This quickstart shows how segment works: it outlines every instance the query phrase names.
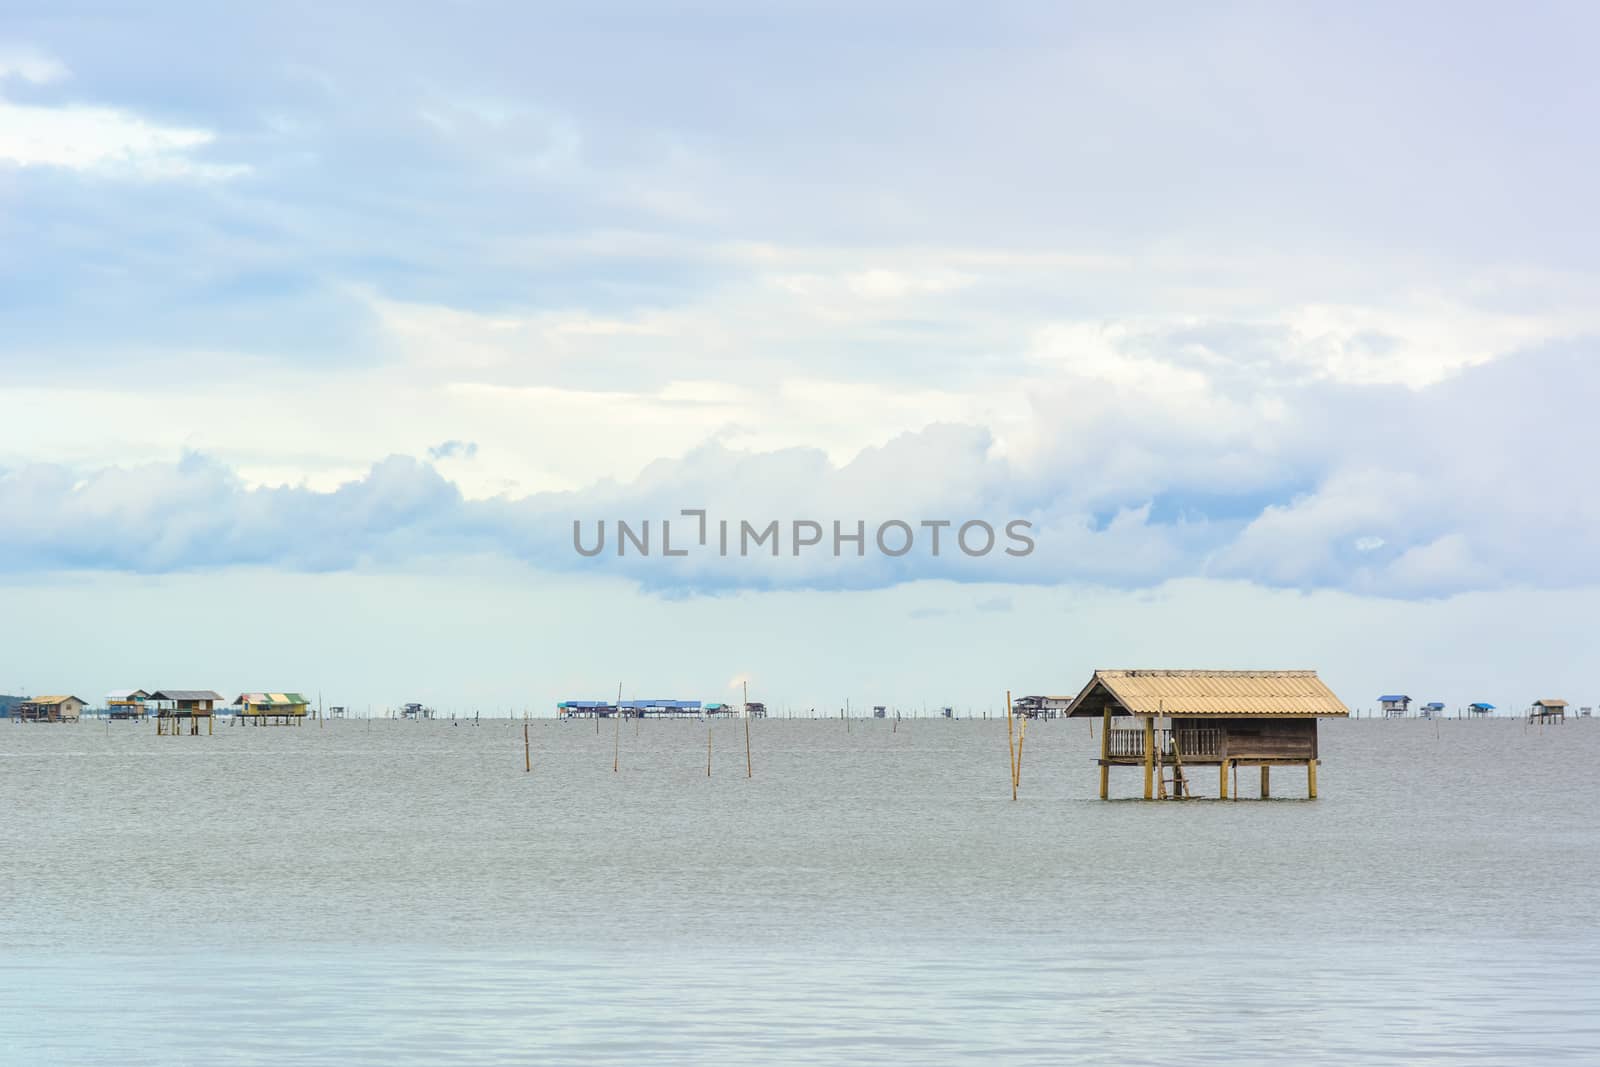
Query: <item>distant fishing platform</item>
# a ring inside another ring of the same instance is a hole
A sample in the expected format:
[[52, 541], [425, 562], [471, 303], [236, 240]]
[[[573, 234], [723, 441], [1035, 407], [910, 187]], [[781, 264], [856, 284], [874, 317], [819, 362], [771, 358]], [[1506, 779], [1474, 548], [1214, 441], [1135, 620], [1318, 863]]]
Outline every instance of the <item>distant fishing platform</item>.
[[[652, 699], [617, 701], [561, 701], [556, 706], [558, 717], [565, 719], [623, 717], [669, 719], [698, 719], [710, 716], [738, 716], [741, 710], [734, 704], [693, 700]], [[766, 718], [765, 704], [750, 703], [745, 705], [751, 717]]]

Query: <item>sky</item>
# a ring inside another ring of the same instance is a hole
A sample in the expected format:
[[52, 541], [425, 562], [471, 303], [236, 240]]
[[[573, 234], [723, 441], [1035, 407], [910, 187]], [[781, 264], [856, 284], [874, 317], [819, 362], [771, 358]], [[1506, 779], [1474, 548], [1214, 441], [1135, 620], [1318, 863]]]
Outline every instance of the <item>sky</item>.
[[[624, 696], [729, 699], [741, 685], [780, 708], [1003, 706], [1004, 692], [1075, 693], [1095, 667], [1316, 668], [1353, 709], [1393, 690], [1448, 703], [1600, 699], [1585, 630], [1600, 609], [1600, 507], [1592, 414], [1600, 394], [1600, 218], [1591, 208], [1600, 79], [1589, 52], [1600, 18], [1590, 5], [991, 4], [422, 4], [118, 5], [20, 0], [0, 23], [0, 691], [102, 693], [115, 687], [303, 690], [352, 706], [550, 711], [556, 700]], [[777, 551], [716, 551], [720, 523], [779, 524]], [[970, 555], [950, 539], [969, 521], [1001, 531], [993, 551]], [[653, 529], [652, 554], [616, 555], [617, 521]], [[880, 549], [873, 533], [898, 520], [913, 539], [904, 555]], [[865, 531], [864, 551], [830, 552], [832, 523]], [[823, 547], [794, 552], [795, 522], [817, 522]], [[1006, 554], [1011, 521], [1026, 522], [1031, 552]]]

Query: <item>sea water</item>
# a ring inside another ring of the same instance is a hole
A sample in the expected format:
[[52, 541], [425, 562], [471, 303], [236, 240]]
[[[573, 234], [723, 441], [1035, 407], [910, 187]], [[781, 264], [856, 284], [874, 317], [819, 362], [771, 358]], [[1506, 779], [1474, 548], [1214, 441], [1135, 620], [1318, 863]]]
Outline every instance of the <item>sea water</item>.
[[[533, 772], [524, 772], [523, 722], [344, 720], [286, 729], [217, 725], [215, 735], [158, 737], [152, 723], [0, 724], [0, 1061], [7, 1064], [586, 1063], [1600, 1063], [1600, 837], [1594, 771], [1600, 763], [1600, 722], [1537, 727], [1517, 721], [1324, 721], [1318, 801], [1306, 801], [1304, 771], [1276, 769], [1270, 802], [1255, 801], [1257, 771], [1240, 772], [1241, 801], [1098, 801], [1096, 723], [1057, 720], [1029, 725], [1014, 803], [1004, 720], [767, 720], [750, 723], [750, 778], [743, 721], [529, 723]], [[1114, 767], [1113, 797], [1138, 796], [1142, 773]], [[1194, 769], [1196, 790], [1216, 794], [1216, 768]]]

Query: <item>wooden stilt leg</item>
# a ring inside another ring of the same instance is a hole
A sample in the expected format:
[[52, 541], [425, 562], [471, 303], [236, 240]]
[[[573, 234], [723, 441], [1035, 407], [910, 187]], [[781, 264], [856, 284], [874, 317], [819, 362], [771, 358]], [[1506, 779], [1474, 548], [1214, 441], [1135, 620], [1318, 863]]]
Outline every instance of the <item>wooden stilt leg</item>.
[[1147, 715], [1144, 720], [1144, 799], [1149, 800], [1153, 799], [1154, 737], [1154, 719]]
[[1265, 799], [1270, 798], [1270, 766], [1264, 764], [1260, 769], [1260, 798]]
[[1101, 750], [1099, 795], [1102, 800], [1108, 799], [1109, 793], [1109, 767], [1110, 743], [1109, 736], [1111, 721], [1111, 712], [1108, 706], [1103, 713], [1103, 725], [1101, 737]]
[[1309, 799], [1317, 799], [1317, 760], [1313, 759], [1308, 761], [1307, 765], [1308, 777], [1308, 795]]
[[1229, 795], [1228, 780], [1229, 766], [1227, 761], [1223, 761], [1219, 767], [1220, 774], [1219, 795], [1219, 799], [1228, 799]]

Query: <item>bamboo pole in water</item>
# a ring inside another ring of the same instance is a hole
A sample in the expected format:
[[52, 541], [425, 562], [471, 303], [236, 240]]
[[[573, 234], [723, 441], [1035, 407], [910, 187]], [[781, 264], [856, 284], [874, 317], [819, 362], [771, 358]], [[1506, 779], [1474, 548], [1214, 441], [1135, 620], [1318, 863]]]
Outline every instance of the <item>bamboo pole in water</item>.
[[707, 744], [707, 776], [711, 778], [712, 766], [712, 718], [708, 713], [706, 720], [708, 725]]
[[525, 721], [524, 728], [525, 756], [525, 773], [531, 773], [531, 744], [529, 734], [529, 726]]
[[1020, 785], [1020, 775], [1028, 718], [1024, 715], [1021, 719], [1015, 764], [1014, 776], [1016, 785]]
[[1012, 799], [1016, 800], [1017, 790], [1016, 752], [1014, 738], [1014, 731], [1011, 694], [1007, 689], [1006, 694], [1006, 702], [1008, 737], [1008, 755], [1011, 773]]
[[748, 686], [746, 681], [743, 689], [746, 751], [747, 757], [747, 778], [753, 778], [753, 766], [751, 757], [750, 734], [750, 715], [748, 697]]

